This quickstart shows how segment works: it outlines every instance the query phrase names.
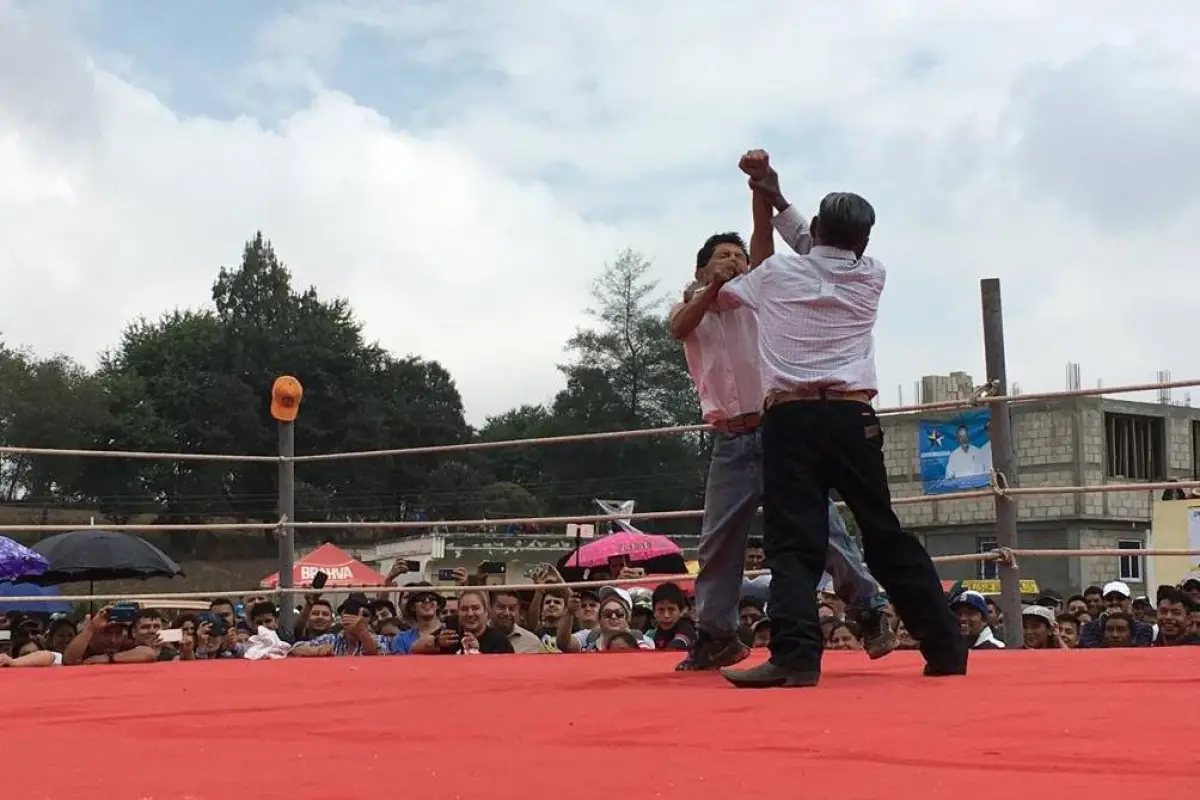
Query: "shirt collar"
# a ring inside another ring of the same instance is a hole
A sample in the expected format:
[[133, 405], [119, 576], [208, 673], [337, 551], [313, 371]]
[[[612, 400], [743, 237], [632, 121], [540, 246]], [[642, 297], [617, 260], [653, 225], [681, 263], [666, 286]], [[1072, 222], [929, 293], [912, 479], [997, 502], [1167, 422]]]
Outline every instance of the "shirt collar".
[[858, 256], [852, 251], [825, 245], [818, 245], [811, 248], [811, 254], [822, 257], [843, 260], [849, 260], [853, 261], [858, 260]]

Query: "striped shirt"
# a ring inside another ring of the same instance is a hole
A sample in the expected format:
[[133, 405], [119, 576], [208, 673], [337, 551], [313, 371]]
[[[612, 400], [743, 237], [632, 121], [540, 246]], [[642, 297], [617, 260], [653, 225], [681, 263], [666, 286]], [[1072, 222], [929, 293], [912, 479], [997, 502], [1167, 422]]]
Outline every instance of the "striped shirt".
[[858, 258], [855, 253], [828, 246], [816, 246], [806, 255], [776, 254], [765, 260], [759, 267], [724, 284], [715, 307], [721, 312], [744, 306], [757, 310], [762, 396], [775, 392], [821, 388], [878, 393], [873, 331], [887, 274], [882, 263], [868, 256]]
[[[764, 397], [762, 390], [759, 363], [759, 329], [753, 308], [740, 308], [724, 313], [707, 313], [691, 334], [684, 339], [686, 361], [700, 401], [703, 418], [707, 423], [716, 423], [761, 410]], [[790, 206], [772, 219], [772, 224], [787, 244], [798, 253], [808, 253], [811, 243], [809, 223], [794, 206]], [[684, 304], [675, 305], [673, 312]]]
[[[361, 644], [356, 640], [352, 646], [344, 634], [340, 633], [326, 633], [301, 644], [317, 648], [327, 645], [333, 647], [333, 656], [354, 656], [363, 655]], [[376, 643], [378, 653], [388, 653], [390, 643], [383, 638], [374, 634], [368, 634], [373, 637]]]

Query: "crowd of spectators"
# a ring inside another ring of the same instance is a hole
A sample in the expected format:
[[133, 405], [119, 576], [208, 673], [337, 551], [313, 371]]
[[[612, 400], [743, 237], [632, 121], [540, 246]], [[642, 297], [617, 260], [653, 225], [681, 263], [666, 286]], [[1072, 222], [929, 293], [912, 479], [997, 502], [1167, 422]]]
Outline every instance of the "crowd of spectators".
[[[306, 595], [292, 630], [281, 630], [277, 606], [265, 596], [214, 600], [206, 611], [170, 615], [162, 609], [116, 604], [76, 622], [66, 616], [0, 615], [0, 667], [41, 667], [243, 658], [247, 659], [403, 655], [575, 653], [623, 650], [688, 650], [696, 635], [692, 597], [676, 582], [629, 590], [616, 586], [570, 590], [554, 568], [545, 564], [533, 572], [538, 591], [526, 594], [499, 586], [471, 586], [484, 578], [456, 570], [457, 591], [447, 592], [427, 583], [407, 584], [375, 595], [351, 594], [335, 605], [319, 592]], [[1021, 625], [1026, 649], [1200, 645], [1200, 575], [1192, 574], [1177, 586], [1160, 586], [1155, 598], [1133, 596], [1127, 584], [1117, 581], [1066, 597], [1048, 590], [1023, 607]], [[963, 634], [975, 649], [1003, 648], [1005, 618], [993, 599], [956, 586], [947, 597]], [[764, 581], [747, 579], [739, 611], [742, 641], [755, 649], [768, 646], [771, 635]], [[823, 591], [817, 595], [827, 649], [859, 651], [864, 645], [856, 625], [845, 617], [845, 604], [834, 593]], [[889, 608], [886, 613], [902, 649], [918, 646]], [[750, 553], [747, 570], [761, 567], [761, 554]], [[602, 580], [625, 576], [600, 573], [589, 577]], [[388, 576], [392, 582], [404, 571], [401, 567]]]

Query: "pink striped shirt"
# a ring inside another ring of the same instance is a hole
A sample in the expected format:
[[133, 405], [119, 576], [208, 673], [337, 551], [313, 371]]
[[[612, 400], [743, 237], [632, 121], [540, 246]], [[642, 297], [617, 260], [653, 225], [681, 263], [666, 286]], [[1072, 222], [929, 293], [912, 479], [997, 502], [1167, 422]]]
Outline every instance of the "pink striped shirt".
[[[763, 394], [759, 355], [759, 338], [756, 311], [747, 307], [740, 307], [724, 313], [707, 312], [697, 327], [684, 341], [685, 354], [689, 370], [698, 394], [704, 421], [711, 424], [762, 410]], [[775, 229], [797, 253], [806, 253], [812, 247], [807, 220], [792, 205], [771, 220]]]

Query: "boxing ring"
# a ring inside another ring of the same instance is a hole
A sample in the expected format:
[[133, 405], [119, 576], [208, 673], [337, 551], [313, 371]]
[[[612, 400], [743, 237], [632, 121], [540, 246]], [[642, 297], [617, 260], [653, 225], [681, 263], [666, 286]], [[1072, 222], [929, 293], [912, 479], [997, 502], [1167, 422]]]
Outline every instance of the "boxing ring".
[[[21, 798], [151, 798], [158, 800], [225, 798], [341, 800], [402, 795], [424, 798], [675, 798], [947, 798], [1080, 797], [1112, 792], [1145, 798], [1180, 797], [1200, 786], [1186, 743], [1200, 739], [1200, 718], [1190, 710], [1200, 685], [1200, 650], [1186, 649], [974, 652], [967, 678], [925, 679], [916, 652], [900, 651], [873, 663], [861, 653], [829, 652], [818, 690], [738, 691], [712, 673], [674, 673], [678, 653], [619, 652], [570, 657], [289, 659], [275, 662], [228, 661], [0, 671], [5, 755], [18, 766], [9, 784]], [[705, 425], [348, 453], [295, 456], [294, 417], [280, 422], [280, 456], [0, 448], [1, 455], [278, 463], [281, 517], [274, 523], [105, 526], [111, 531], [278, 531], [281, 586], [273, 590], [63, 596], [68, 601], [201, 599], [273, 594], [289, 612], [304, 589], [290, 586], [296, 529], [418, 530], [431, 528], [698, 518], [697, 509], [497, 520], [336, 522], [294, 520], [295, 467], [319, 461], [416, 455], [690, 433], [708, 430]], [[895, 499], [896, 506], [993, 497], [1000, 529], [1021, 497], [1198, 488], [1200, 480], [1024, 488], [1006, 479], [1005, 462], [998, 457], [988, 489]], [[1027, 558], [1198, 555], [1190, 550], [1043, 550], [1006, 546], [988, 552], [936, 557], [938, 563], [998, 561], [1005, 609], [1020, 608], [1015, 591], [1019, 560]], [[1193, 380], [1009, 396], [992, 380], [967, 400], [879, 409], [880, 416], [986, 405], [1007, 418], [1009, 405], [1054, 399], [1200, 385]], [[0, 532], [68, 532], [78, 525], [4, 525]], [[441, 593], [498, 588], [443, 586]], [[603, 584], [645, 584], [642, 578]]]

